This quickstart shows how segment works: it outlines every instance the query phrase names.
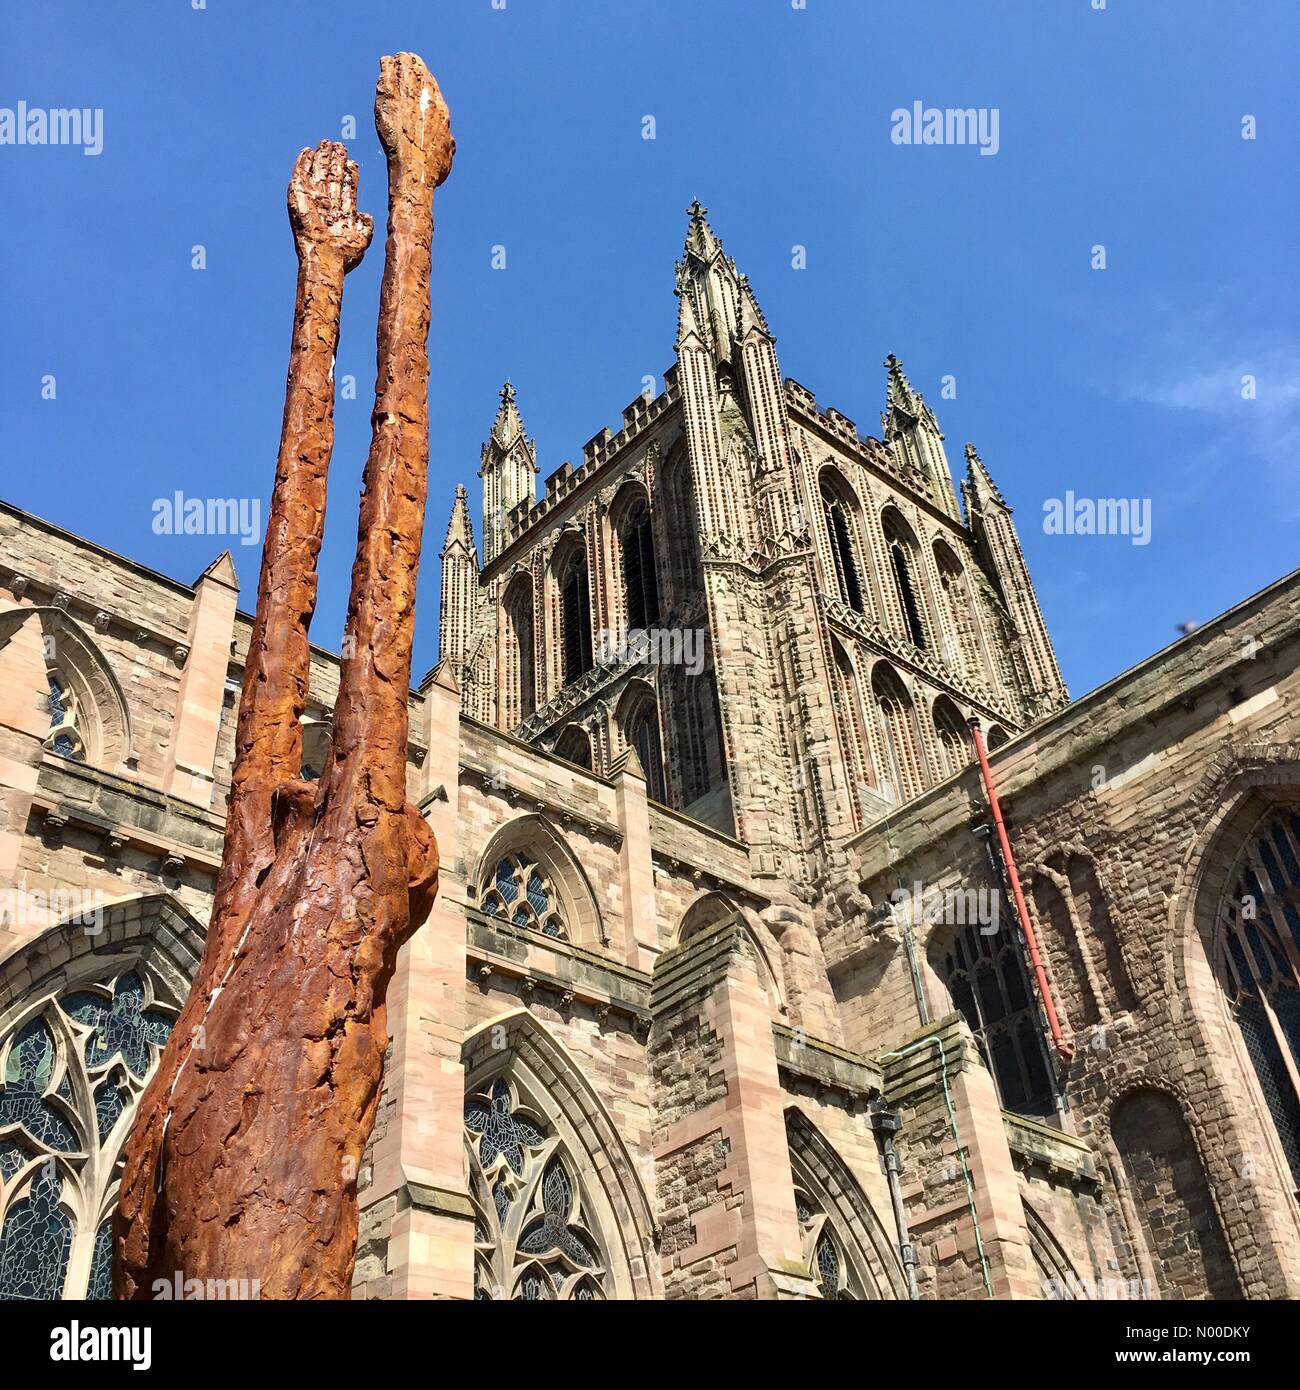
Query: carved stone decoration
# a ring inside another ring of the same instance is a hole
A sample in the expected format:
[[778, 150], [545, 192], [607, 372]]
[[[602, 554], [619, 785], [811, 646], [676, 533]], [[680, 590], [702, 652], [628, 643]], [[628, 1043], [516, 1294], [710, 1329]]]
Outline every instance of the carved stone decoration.
[[300, 779], [301, 729], [309, 670], [308, 642], [333, 430], [333, 372], [344, 274], [359, 262], [371, 238], [370, 220], [355, 207], [357, 171], [341, 145], [325, 143], [300, 155], [289, 187], [289, 212], [299, 259], [298, 291], [280, 452], [239, 716], [226, 840], [205, 953], [189, 998], [141, 1104], [129, 1146], [117, 1220], [116, 1296], [147, 1300], [157, 1279], [257, 1278], [263, 1298], [348, 1298], [358, 1225], [356, 1178], [375, 1117], [387, 1040], [385, 994], [399, 945], [433, 902], [439, 861], [432, 834], [405, 796], [409, 688], [415, 590], [426, 491], [429, 294], [433, 192], [450, 171], [454, 149], [446, 103], [423, 62], [412, 53], [382, 58], [374, 114], [389, 173], [388, 235], [379, 314], [376, 394], [330, 754], [318, 781]]

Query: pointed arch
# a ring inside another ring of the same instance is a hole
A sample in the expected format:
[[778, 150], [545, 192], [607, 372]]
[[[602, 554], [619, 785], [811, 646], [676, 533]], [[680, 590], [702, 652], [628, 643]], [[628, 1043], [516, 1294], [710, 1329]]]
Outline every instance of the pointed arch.
[[[495, 912], [512, 920], [520, 913], [525, 918], [517, 924], [565, 938], [577, 944], [602, 944], [606, 939], [595, 896], [587, 876], [559, 830], [543, 814], [527, 813], [508, 821], [491, 836], [466, 887], [482, 910]], [[532, 870], [536, 868], [540, 883], [534, 884]]]
[[585, 539], [576, 531], [569, 535], [556, 547], [552, 563], [558, 597], [558, 629], [561, 685], [571, 684], [592, 669], [594, 663], [592, 623], [592, 608], [588, 553]]
[[823, 1242], [828, 1231], [841, 1258], [842, 1290], [829, 1296], [895, 1300], [906, 1299], [906, 1281], [894, 1240], [850, 1169], [810, 1119], [796, 1104], [785, 1110], [786, 1131], [797, 1205], [802, 1194], [807, 1206], [797, 1210], [805, 1239], [805, 1257], [815, 1278], [826, 1279], [831, 1267]]
[[628, 480], [619, 489], [610, 506], [610, 526], [615, 542], [613, 554], [618, 573], [615, 588], [621, 599], [625, 631], [644, 631], [656, 626], [660, 616], [660, 592], [657, 553], [649, 496], [644, 485], [637, 480]]
[[[597, 1244], [598, 1267], [608, 1287], [583, 1290], [585, 1275], [578, 1261], [562, 1255], [551, 1262], [562, 1270], [560, 1280], [543, 1268], [554, 1292], [572, 1297], [652, 1298], [654, 1220], [645, 1187], [628, 1150], [606, 1108], [577, 1063], [560, 1042], [526, 1009], [513, 1009], [486, 1021], [467, 1034], [462, 1050], [468, 1099], [491, 1094], [494, 1083], [505, 1082], [508, 1098], [536, 1128], [538, 1143], [524, 1130], [522, 1158], [535, 1160], [530, 1192], [544, 1188], [547, 1166], [558, 1156], [572, 1188], [569, 1215], [579, 1212], [586, 1222], [550, 1223], [561, 1241], [560, 1225], [569, 1224], [581, 1241], [587, 1235]], [[506, 1295], [529, 1296], [522, 1283], [530, 1274], [527, 1248], [508, 1270], [496, 1268]], [[506, 1235], [509, 1255], [515, 1254], [519, 1241], [487, 1212], [482, 1193], [476, 1194], [476, 1235]], [[520, 1238], [560, 1204], [540, 1195], [538, 1208], [514, 1220]], [[488, 1241], [476, 1238], [479, 1260], [489, 1260]], [[507, 1182], [521, 1194], [522, 1171]], [[477, 1156], [470, 1154], [472, 1175]]]
[[648, 683], [634, 679], [629, 683], [617, 707], [616, 718], [626, 745], [635, 749], [646, 778], [648, 798], [661, 804], [667, 804], [668, 791], [657, 695]]
[[578, 724], [570, 724], [564, 728], [556, 742], [554, 749], [555, 755], [589, 771], [594, 771], [592, 740], [587, 730]]
[[186, 994], [202, 948], [202, 926], [168, 893], [109, 903], [90, 924], [79, 917], [55, 925], [0, 964], [0, 1298], [111, 1298], [112, 1216], [117, 1203], [123, 1150], [139, 1100]]
[[779, 950], [772, 941], [766, 926], [757, 922], [725, 893], [713, 890], [701, 893], [687, 907], [670, 940], [670, 949], [676, 949], [701, 932], [725, 920], [735, 919], [739, 921], [754, 949], [759, 965], [759, 971], [775, 1012], [786, 1013], [784, 978], [779, 962]]
[[658, 549], [665, 559], [665, 569], [669, 584], [671, 605], [676, 608], [684, 605], [703, 588], [699, 543], [700, 531], [699, 514], [687, 444], [683, 436], [669, 450], [660, 472], [656, 488], [656, 511], [659, 523]]
[[889, 504], [881, 512], [881, 522], [890, 566], [899, 632], [916, 647], [924, 650], [930, 647], [926, 607], [926, 598], [919, 543], [914, 532], [897, 507]]
[[1025, 1214], [1031, 1257], [1039, 1276], [1042, 1296], [1051, 1301], [1083, 1301], [1088, 1299], [1087, 1287], [1080, 1279], [1064, 1248], [1031, 1204], [1022, 1198], [1022, 1206]]
[[855, 666], [848, 652], [838, 638], [832, 635], [833, 701], [841, 744], [854, 824], [861, 827], [867, 819], [862, 791], [877, 788], [869, 747], [868, 725], [862, 702], [862, 695]]
[[932, 717], [937, 746], [942, 762], [940, 773], [942, 777], [954, 776], [963, 771], [971, 762], [971, 745], [966, 723], [955, 703], [948, 696], [940, 695], [935, 699], [932, 709]]
[[897, 800], [906, 801], [920, 794], [928, 783], [912, 698], [896, 671], [886, 661], [877, 661], [872, 671], [872, 692], [885, 751], [885, 768]]
[[522, 570], [508, 582], [501, 601], [502, 623], [500, 669], [504, 727], [510, 729], [529, 718], [537, 707], [537, 697], [534, 588], [531, 574]]
[[1008, 733], [1000, 724], [992, 724], [989, 729], [986, 741], [987, 751], [992, 752], [1007, 744], [1010, 740]]
[[860, 509], [856, 495], [838, 468], [828, 465], [822, 468], [818, 480], [823, 519], [830, 547], [838, 596], [853, 610], [862, 614], [868, 614], [866, 573], [862, 561], [863, 554]]
[[1164, 1090], [1146, 1084], [1127, 1091], [1113, 1102], [1108, 1127], [1141, 1229], [1130, 1233], [1134, 1241], [1144, 1241], [1163, 1294], [1177, 1298], [1239, 1298], [1242, 1294], [1196, 1140], [1187, 1123], [1180, 1100]]
[[987, 670], [982, 648], [980, 628], [966, 571], [953, 549], [944, 538], [938, 537], [933, 541], [932, 552], [940, 587], [938, 597], [944, 631], [940, 644], [940, 654], [946, 663], [962, 672], [969, 678], [982, 683], [987, 679]]
[[40, 626], [48, 687], [39, 694], [50, 703], [51, 715], [49, 747], [60, 753], [111, 771], [129, 770], [134, 759], [130, 712], [120, 685], [105, 654], [87, 632], [61, 609], [49, 605], [12, 609], [0, 615], [0, 674], [4, 667], [4, 651], [21, 627], [32, 620]]

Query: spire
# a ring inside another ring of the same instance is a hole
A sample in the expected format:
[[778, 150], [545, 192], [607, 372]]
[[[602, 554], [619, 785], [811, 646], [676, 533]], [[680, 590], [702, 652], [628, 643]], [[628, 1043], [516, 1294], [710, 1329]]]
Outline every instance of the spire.
[[466, 490], [463, 484], [458, 484], [456, 490], [445, 540], [441, 553], [444, 557], [456, 544], [462, 546], [468, 554], [474, 555], [474, 543], [472, 521], [469, 510]]
[[985, 499], [990, 499], [1005, 510], [1011, 511], [981, 459], [973, 443], [967, 442], [964, 451], [967, 464], [966, 478], [963, 485], [963, 491], [967, 496], [968, 510], [973, 499], [977, 511]]
[[502, 450], [508, 449], [515, 440], [524, 433], [523, 421], [516, 404], [516, 393], [511, 382], [507, 379], [499, 393], [501, 403], [490, 433]]
[[721, 244], [707, 221], [707, 209], [701, 205], [698, 199], [694, 199], [686, 212], [690, 219], [685, 242], [684, 255], [688, 262], [692, 256], [707, 264], [721, 249]]
[[903, 371], [901, 361], [891, 352], [884, 361], [888, 373], [886, 410], [898, 409], [915, 418], [919, 418], [924, 405], [919, 393], [915, 392]]
[[536, 491], [535, 478], [538, 471], [535, 444], [526, 434], [522, 417], [516, 403], [515, 387], [508, 380], [499, 391], [500, 402], [488, 439], [482, 447], [479, 475], [483, 482], [483, 557], [485, 566], [502, 550], [511, 512], [523, 503], [534, 504]]

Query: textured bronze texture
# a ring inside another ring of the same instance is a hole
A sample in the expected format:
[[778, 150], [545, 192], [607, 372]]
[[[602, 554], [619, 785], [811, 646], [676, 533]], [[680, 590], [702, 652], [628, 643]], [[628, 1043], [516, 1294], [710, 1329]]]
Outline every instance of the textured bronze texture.
[[430, 907], [438, 876], [434, 836], [406, 799], [407, 714], [416, 585], [427, 478], [427, 349], [433, 190], [447, 177], [454, 151], [446, 105], [430, 73], [415, 54], [383, 58], [374, 111], [390, 174], [388, 233], [378, 326], [376, 391], [330, 756], [318, 783], [300, 780], [301, 733], [309, 664], [307, 645], [332, 440], [332, 372], [343, 278], [370, 241], [369, 219], [355, 212], [356, 169], [337, 145], [300, 155], [289, 192], [300, 271], [281, 450], [240, 712], [226, 841], [207, 947], [193, 991], [143, 1100], [129, 1145], [117, 1223], [117, 1296], [149, 1298], [155, 1279], [255, 1280], [265, 1298], [347, 1298], [355, 1254], [357, 1171], [374, 1122], [387, 1039], [384, 995], [400, 943]]

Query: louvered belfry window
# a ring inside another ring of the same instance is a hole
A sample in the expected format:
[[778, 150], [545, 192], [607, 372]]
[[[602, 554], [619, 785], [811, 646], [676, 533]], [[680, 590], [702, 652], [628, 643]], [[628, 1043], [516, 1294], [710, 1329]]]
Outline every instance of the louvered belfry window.
[[1300, 1187], [1300, 812], [1291, 809], [1273, 814], [1251, 838], [1240, 863], [1236, 884], [1224, 907], [1220, 930], [1219, 973], [1296, 1185]]
[[823, 483], [821, 494], [824, 516], [831, 545], [840, 597], [854, 611], [864, 613], [865, 608], [857, 565], [851, 523], [842, 501]]
[[659, 619], [659, 601], [654, 544], [649, 509], [642, 503], [635, 508], [624, 523], [620, 533], [629, 631], [650, 629]]
[[590, 598], [585, 551], [579, 550], [570, 559], [564, 571], [561, 591], [562, 597], [563, 673], [566, 685], [576, 680], [593, 667], [593, 652], [590, 613]]

